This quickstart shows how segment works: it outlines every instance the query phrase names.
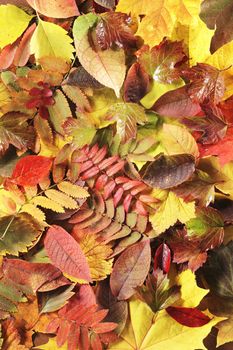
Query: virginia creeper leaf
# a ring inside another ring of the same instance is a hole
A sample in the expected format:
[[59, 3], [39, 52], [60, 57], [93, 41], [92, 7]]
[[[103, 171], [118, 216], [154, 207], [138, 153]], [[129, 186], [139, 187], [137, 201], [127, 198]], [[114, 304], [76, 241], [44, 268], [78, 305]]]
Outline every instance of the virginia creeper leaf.
[[136, 103], [140, 101], [146, 94], [148, 90], [149, 86], [149, 76], [147, 72], [144, 69], [141, 64], [136, 62], [132, 65], [128, 71], [125, 81], [124, 86], [124, 98], [125, 102], [134, 102]]

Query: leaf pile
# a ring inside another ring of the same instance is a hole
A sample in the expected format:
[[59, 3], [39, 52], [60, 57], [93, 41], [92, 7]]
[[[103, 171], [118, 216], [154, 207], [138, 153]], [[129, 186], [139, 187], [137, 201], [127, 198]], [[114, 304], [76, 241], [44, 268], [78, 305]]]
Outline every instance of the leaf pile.
[[3, 0], [0, 5], [0, 292], [0, 348], [4, 350], [48, 349], [81, 350], [162, 350], [231, 349], [233, 342], [233, 130], [233, 21], [231, 0], [79, 0]]

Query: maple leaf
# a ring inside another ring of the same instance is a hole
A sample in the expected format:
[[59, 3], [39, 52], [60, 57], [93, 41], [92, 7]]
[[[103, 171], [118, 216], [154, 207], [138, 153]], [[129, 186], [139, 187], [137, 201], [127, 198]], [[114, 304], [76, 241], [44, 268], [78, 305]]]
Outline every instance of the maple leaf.
[[29, 148], [33, 147], [35, 139], [35, 135], [34, 131], [32, 127], [28, 125], [27, 121], [29, 118], [28, 116], [20, 113], [15, 112], [11, 112], [2, 116], [0, 122], [0, 155], [3, 155], [11, 144], [21, 151], [25, 151]]
[[88, 73], [95, 77], [95, 79], [105, 86], [112, 88], [115, 92], [117, 97], [119, 97], [119, 92], [124, 80], [126, 70], [125, 61], [125, 57], [123, 49], [117, 50], [107, 49], [109, 50], [102, 51], [97, 47], [92, 47], [88, 39], [88, 35], [89, 31], [95, 24], [98, 18], [95, 14], [90, 14], [82, 16], [75, 20], [73, 31], [75, 41], [75, 45], [77, 52], [78, 57], [81, 64]]
[[[2, 33], [7, 33], [7, 35], [2, 35], [0, 41], [0, 47], [2, 48], [9, 44], [12, 44], [24, 31], [27, 27], [30, 21], [30, 20], [34, 17], [29, 15], [21, 9], [13, 5], [10, 4], [6, 5], [1, 5], [0, 8], [0, 15], [1, 19], [0, 24], [0, 29]], [[17, 23], [17, 25], [14, 24]]]
[[131, 139], [136, 137], [137, 128], [137, 124], [144, 125], [147, 120], [147, 116], [146, 116], [144, 108], [136, 104], [132, 103], [116, 103], [111, 106], [107, 112], [106, 117], [107, 120], [116, 121], [116, 132], [120, 136], [122, 144]]
[[60, 227], [55, 225], [50, 227], [47, 233], [44, 244], [45, 244], [45, 248], [50, 258], [54, 265], [60, 269], [65, 273], [77, 278], [81, 280], [89, 281], [91, 280], [89, 267], [84, 254], [81, 249], [78, 243], [69, 235], [67, 231]]
[[115, 263], [113, 269], [110, 279], [110, 284], [112, 293], [120, 300], [124, 300], [130, 298], [134, 294], [135, 288], [143, 283], [147, 275], [149, 270], [151, 257], [149, 240], [145, 240], [138, 243], [126, 249], [120, 256]]
[[180, 77], [181, 70], [180, 65], [185, 61], [186, 57], [183, 51], [182, 42], [172, 42], [168, 40], [163, 40], [160, 44], [150, 49], [147, 47], [141, 49], [138, 60], [142, 66], [151, 77], [156, 81], [162, 83], [166, 83], [170, 84], [178, 80]]
[[54, 3], [53, 1], [49, 0], [50, 1], [40, 0], [36, 2], [33, 0], [27, 0], [28, 4], [37, 11], [44, 15], [48, 17], [60, 18], [64, 18], [71, 17], [79, 15], [79, 13], [75, 0], [69, 0], [65, 2], [63, 1], [65, 0], [59, 0]]
[[143, 181], [147, 184], [154, 188], [167, 189], [178, 185], [188, 180], [195, 171], [195, 167], [194, 158], [190, 155], [186, 154], [182, 154], [170, 156], [166, 156], [160, 153], [155, 159], [155, 160], [148, 165], [143, 176]]
[[95, 30], [96, 30], [97, 41], [100, 46], [103, 50], [109, 49], [115, 42], [119, 47], [130, 48], [136, 46], [137, 39], [134, 35], [132, 28], [130, 28], [130, 22], [132, 21], [130, 17], [123, 13], [108, 12], [100, 16], [100, 20], [97, 25]]

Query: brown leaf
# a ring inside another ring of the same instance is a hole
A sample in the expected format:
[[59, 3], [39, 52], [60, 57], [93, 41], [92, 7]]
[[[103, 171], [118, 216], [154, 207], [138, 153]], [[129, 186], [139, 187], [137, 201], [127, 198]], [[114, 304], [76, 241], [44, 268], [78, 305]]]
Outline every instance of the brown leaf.
[[82, 67], [77, 67], [79, 68], [72, 68], [68, 76], [64, 82], [62, 83], [65, 84], [75, 86], [82, 88], [87, 88], [100, 89], [105, 87], [100, 83]]
[[162, 154], [159, 154], [154, 161], [150, 163], [145, 172], [143, 177], [143, 181], [147, 184], [153, 187], [157, 188], [166, 189], [177, 186], [186, 181], [191, 177], [195, 170], [195, 161], [194, 157], [188, 154], [182, 154], [170, 156], [166, 156]]
[[97, 23], [96, 30], [97, 41], [101, 48], [101, 49], [105, 50], [111, 47], [114, 43], [121, 47], [128, 48], [135, 47], [137, 40], [132, 30], [129, 25], [132, 20], [129, 16], [123, 13], [117, 12], [107, 12], [101, 16], [101, 20]]
[[130, 68], [127, 74], [124, 85], [124, 98], [125, 102], [133, 102], [137, 103], [138, 102], [144, 97], [147, 92], [149, 88], [149, 76], [144, 69], [140, 63], [136, 62]]
[[120, 256], [115, 263], [110, 279], [110, 284], [113, 295], [117, 297], [118, 300], [125, 300], [131, 297], [135, 292], [135, 288], [142, 285], [149, 271], [150, 264], [151, 260], [150, 241], [146, 240], [135, 244], [124, 251]]

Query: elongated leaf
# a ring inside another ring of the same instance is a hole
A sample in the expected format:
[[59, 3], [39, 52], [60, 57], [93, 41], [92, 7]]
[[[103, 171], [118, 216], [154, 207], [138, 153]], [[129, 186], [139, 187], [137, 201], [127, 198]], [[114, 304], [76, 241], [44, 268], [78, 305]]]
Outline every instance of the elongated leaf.
[[120, 300], [124, 300], [130, 298], [134, 294], [135, 288], [143, 283], [148, 273], [150, 265], [151, 257], [150, 247], [149, 240], [145, 240], [135, 244], [124, 251], [117, 260], [114, 266], [110, 279], [110, 284], [112, 293]]
[[62, 92], [63, 91], [58, 90], [55, 95], [54, 97], [55, 103], [54, 105], [49, 107], [48, 110], [49, 108], [50, 119], [55, 130], [59, 133], [63, 135], [64, 131], [62, 126], [65, 121], [70, 117], [72, 116], [72, 112], [71, 111], [67, 100], [65, 96]]
[[71, 291], [74, 289], [74, 285], [70, 285], [66, 290], [62, 292], [56, 291], [51, 295], [53, 296], [48, 296], [44, 299], [42, 299], [42, 305], [41, 309], [40, 314], [49, 312], [53, 312], [58, 310], [64, 306], [68, 301], [75, 293], [75, 292]]
[[78, 243], [62, 228], [58, 226], [54, 225], [48, 230], [45, 240], [45, 248], [53, 264], [64, 272], [74, 277], [88, 281], [91, 281], [89, 268], [85, 257]]
[[48, 17], [60, 18], [64, 18], [71, 17], [79, 15], [79, 13], [75, 0], [55, 0], [57, 1], [49, 0], [27, 0], [28, 4], [35, 9], [35, 10]]
[[183, 325], [189, 327], [200, 327], [206, 324], [210, 321], [210, 318], [206, 315], [197, 309], [193, 308], [172, 307], [167, 307], [169, 308], [166, 308], [167, 313], [172, 317], [178, 322]]
[[159, 155], [153, 162], [149, 164], [143, 177], [144, 182], [149, 185], [156, 188], [167, 189], [178, 185], [188, 180], [195, 171], [195, 164], [194, 159], [191, 155], [185, 154], [176, 155], [170, 156]]
[[117, 96], [119, 96], [119, 92], [124, 80], [126, 70], [125, 63], [125, 58], [124, 51], [121, 49], [115, 51], [111, 49], [103, 51], [96, 47], [94, 49], [90, 44], [88, 38], [88, 32], [93, 26], [96, 22], [98, 17], [95, 15], [90, 13], [90, 14], [80, 17], [75, 21], [73, 29], [77, 54], [80, 62], [87, 72], [93, 76], [98, 81], [102, 84], [114, 90]]

